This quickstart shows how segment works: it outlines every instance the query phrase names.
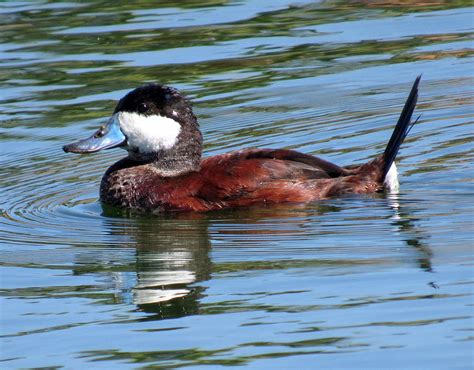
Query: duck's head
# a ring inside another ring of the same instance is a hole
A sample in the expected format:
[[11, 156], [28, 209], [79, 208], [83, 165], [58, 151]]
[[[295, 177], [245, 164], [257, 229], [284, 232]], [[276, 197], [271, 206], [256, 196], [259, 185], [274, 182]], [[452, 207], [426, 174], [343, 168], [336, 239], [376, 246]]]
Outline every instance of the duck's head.
[[119, 147], [127, 150], [131, 160], [138, 162], [153, 163], [159, 169], [172, 175], [199, 169], [202, 147], [202, 137], [197, 120], [192, 111], [191, 104], [177, 89], [157, 84], [150, 84], [135, 89], [123, 97], [118, 103], [109, 121], [98, 129], [91, 137], [64, 146], [63, 151], [77, 153], [93, 153], [101, 150]]

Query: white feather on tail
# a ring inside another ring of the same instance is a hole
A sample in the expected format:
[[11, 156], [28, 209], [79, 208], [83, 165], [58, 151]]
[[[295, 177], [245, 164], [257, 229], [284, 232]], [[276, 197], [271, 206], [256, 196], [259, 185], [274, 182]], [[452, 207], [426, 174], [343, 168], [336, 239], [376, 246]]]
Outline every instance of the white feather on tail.
[[387, 190], [391, 193], [398, 193], [399, 189], [399, 185], [398, 174], [397, 168], [395, 162], [393, 162], [384, 180], [384, 185]]

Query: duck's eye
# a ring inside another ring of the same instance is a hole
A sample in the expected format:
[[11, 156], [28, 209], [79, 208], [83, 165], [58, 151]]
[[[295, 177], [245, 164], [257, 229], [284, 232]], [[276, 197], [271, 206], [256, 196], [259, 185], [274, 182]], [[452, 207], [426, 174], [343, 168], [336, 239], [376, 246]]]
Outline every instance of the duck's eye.
[[147, 103], [140, 103], [138, 107], [138, 112], [140, 113], [144, 113], [148, 111], [149, 107]]

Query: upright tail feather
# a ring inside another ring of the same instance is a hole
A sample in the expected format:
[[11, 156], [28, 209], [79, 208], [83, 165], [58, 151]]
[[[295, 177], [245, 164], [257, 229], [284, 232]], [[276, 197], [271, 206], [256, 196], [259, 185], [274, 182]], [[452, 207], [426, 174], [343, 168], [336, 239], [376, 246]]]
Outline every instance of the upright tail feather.
[[416, 79], [404, 106], [394, 130], [383, 155], [384, 161], [384, 179], [389, 171], [396, 157], [400, 147], [406, 137], [413, 126], [415, 125], [419, 118], [412, 122], [411, 119], [413, 113], [417, 102], [418, 94], [418, 86], [421, 78], [420, 74]]

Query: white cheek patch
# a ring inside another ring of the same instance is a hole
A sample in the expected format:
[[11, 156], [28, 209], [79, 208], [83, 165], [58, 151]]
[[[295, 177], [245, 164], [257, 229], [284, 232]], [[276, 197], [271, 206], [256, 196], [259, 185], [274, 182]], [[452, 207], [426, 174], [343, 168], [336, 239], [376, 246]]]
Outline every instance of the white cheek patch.
[[384, 181], [384, 185], [387, 190], [392, 193], [398, 193], [399, 189], [399, 185], [398, 174], [397, 168], [395, 162], [393, 162], [386, 176]]
[[138, 148], [141, 153], [150, 153], [165, 149], [170, 149], [176, 144], [178, 136], [181, 131], [181, 127], [179, 123], [173, 119], [167, 117], [156, 115], [146, 116], [138, 113], [126, 112], [118, 112], [115, 117], [119, 122], [121, 130], [127, 137], [128, 146], [134, 148]]

